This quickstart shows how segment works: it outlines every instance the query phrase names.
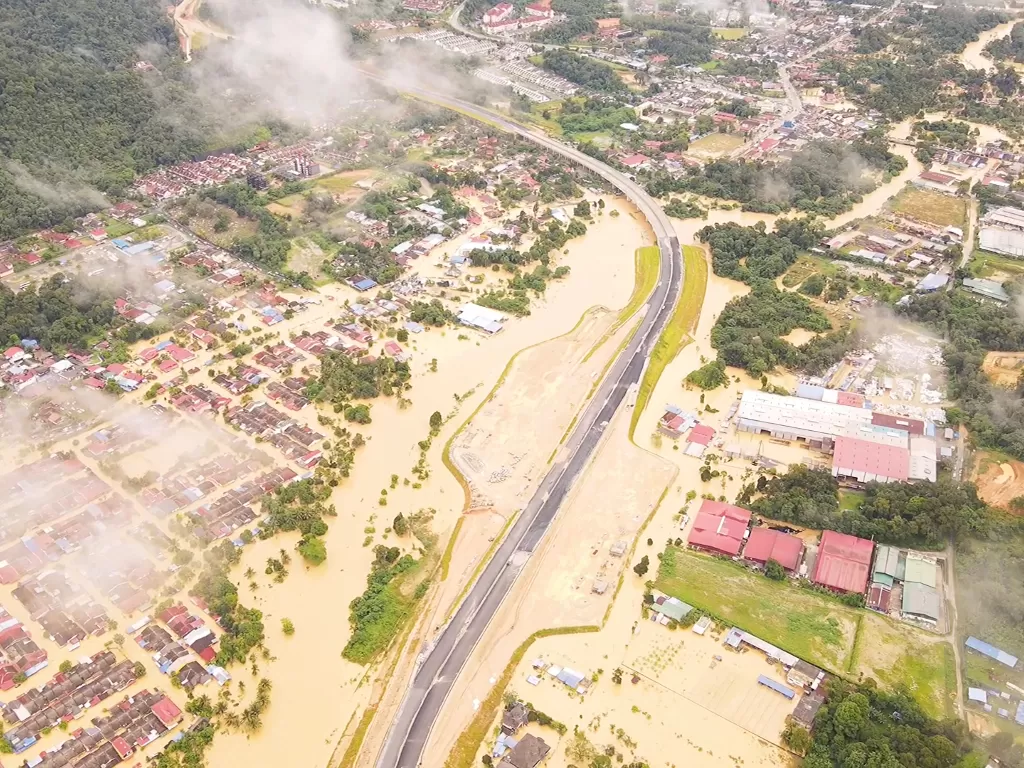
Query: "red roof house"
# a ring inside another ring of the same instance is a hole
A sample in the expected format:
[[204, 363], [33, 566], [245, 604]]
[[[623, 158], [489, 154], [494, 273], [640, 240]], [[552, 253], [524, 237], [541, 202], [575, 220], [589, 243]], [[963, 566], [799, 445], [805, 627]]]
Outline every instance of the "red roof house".
[[181, 711], [169, 698], [165, 697], [152, 704], [152, 712], [160, 721], [165, 727], [169, 729], [179, 722], [181, 718]]
[[173, 344], [166, 348], [166, 352], [175, 360], [179, 362], [186, 362], [195, 358], [195, 354], [189, 350]]
[[714, 428], [706, 425], [696, 425], [691, 430], [687, 438], [688, 442], [701, 444], [705, 446], [709, 445], [715, 434]]
[[111, 744], [114, 748], [121, 759], [125, 759], [132, 754], [133, 749], [129, 743], [121, 736], [114, 738], [111, 742]]
[[751, 516], [751, 512], [742, 508], [712, 500], [704, 500], [696, 518], [688, 540], [689, 546], [732, 557], [739, 554]]
[[639, 169], [647, 167], [650, 161], [649, 158], [641, 154], [633, 154], [625, 156], [620, 159], [621, 164], [629, 168]]
[[795, 572], [799, 566], [800, 560], [803, 550], [803, 543], [798, 537], [764, 527], [755, 527], [751, 531], [743, 553], [744, 559], [750, 560], [764, 566], [768, 560], [774, 560], [784, 567], [787, 571]]
[[863, 593], [867, 587], [874, 544], [870, 541], [853, 536], [832, 531], [825, 531], [822, 535], [816, 564], [812, 580], [816, 584], [836, 591], [854, 593]]

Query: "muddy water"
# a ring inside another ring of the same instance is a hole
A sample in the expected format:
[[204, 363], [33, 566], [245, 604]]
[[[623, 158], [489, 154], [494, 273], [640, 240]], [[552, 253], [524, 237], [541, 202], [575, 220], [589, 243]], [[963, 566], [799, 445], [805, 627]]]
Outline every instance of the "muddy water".
[[994, 40], [1007, 37], [1010, 33], [1017, 20], [1012, 20], [981, 34], [978, 40], [967, 45], [959, 58], [961, 63], [968, 69], [978, 69], [993, 72], [996, 68], [995, 62], [984, 53], [984, 47]]
[[[552, 283], [544, 300], [535, 301], [530, 317], [510, 321], [503, 332], [489, 339], [461, 329], [435, 330], [411, 337], [404, 347], [411, 355], [413, 374], [412, 405], [402, 410], [394, 402], [381, 399], [372, 405], [373, 424], [362, 428], [369, 442], [357, 455], [355, 471], [331, 497], [340, 515], [329, 522], [327, 563], [308, 571], [295, 554], [285, 584], [272, 586], [263, 572], [267, 558], [293, 547], [298, 536], [289, 533], [247, 548], [243, 562], [233, 574], [241, 581], [242, 601], [264, 610], [268, 645], [277, 661], [260, 663], [259, 675], [271, 678], [275, 689], [260, 732], [249, 738], [237, 733], [220, 736], [212, 747], [209, 763], [220, 768], [245, 768], [268, 765], [324, 766], [357, 706], [365, 702], [372, 686], [360, 682], [365, 670], [340, 656], [349, 636], [348, 603], [363, 591], [372, 556], [372, 545], [363, 546], [364, 540], [391, 545], [409, 544], [383, 534], [395, 515], [432, 507], [436, 512], [434, 527], [439, 534], [451, 529], [463, 507], [461, 487], [441, 463], [441, 450], [448, 437], [490, 391], [510, 358], [522, 348], [569, 331], [590, 306], [622, 307], [634, 286], [634, 249], [650, 239], [645, 227], [624, 203], [611, 203], [584, 238], [572, 241], [555, 263], [569, 265], [572, 271], [567, 280]], [[456, 411], [455, 397], [474, 389], [434, 441], [429, 453], [430, 477], [419, 490], [402, 484], [391, 490], [391, 474], [414, 480], [410, 471], [418, 459], [417, 442], [428, 436], [430, 414], [439, 410], [445, 417]], [[255, 570], [258, 588], [254, 594], [242, 574], [249, 566]], [[293, 621], [296, 633], [286, 638], [279, 628], [282, 617]], [[257, 679], [241, 668], [236, 672], [252, 691]], [[297, 416], [315, 427], [316, 413], [309, 407]], [[378, 506], [381, 489], [388, 489], [387, 507]], [[308, 326], [323, 325], [320, 316], [302, 321]], [[438, 360], [437, 372], [429, 371], [431, 359]], [[613, 208], [621, 213], [617, 218], [608, 215]], [[324, 305], [322, 313], [338, 309]]]

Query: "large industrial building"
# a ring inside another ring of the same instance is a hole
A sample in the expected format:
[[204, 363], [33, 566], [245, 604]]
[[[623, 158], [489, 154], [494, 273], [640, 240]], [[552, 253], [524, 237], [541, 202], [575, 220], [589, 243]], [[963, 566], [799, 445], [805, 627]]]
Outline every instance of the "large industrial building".
[[803, 541], [796, 536], [765, 527], [756, 527], [751, 530], [742, 558], [759, 564], [764, 567], [770, 559], [777, 562], [790, 572], [796, 572], [799, 567], [804, 548]]
[[737, 429], [778, 439], [803, 442], [814, 448], [833, 455], [832, 474], [837, 477], [863, 482], [935, 481], [937, 472], [937, 445], [929, 433], [934, 433], [934, 427], [922, 421], [879, 413], [863, 406], [863, 398], [821, 388], [805, 388], [804, 397], [783, 396], [754, 390], [743, 393], [737, 415]]
[[823, 531], [812, 581], [834, 591], [863, 594], [867, 587], [874, 546], [874, 542], [853, 536], [832, 531]]

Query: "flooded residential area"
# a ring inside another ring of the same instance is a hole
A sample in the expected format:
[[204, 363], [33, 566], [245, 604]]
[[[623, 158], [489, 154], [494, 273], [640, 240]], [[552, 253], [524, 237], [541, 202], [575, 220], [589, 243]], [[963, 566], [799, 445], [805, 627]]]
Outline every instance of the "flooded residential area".
[[852, 765], [1017, 766], [1024, 751], [1024, 572], [1017, 557], [1024, 538], [1024, 198], [1023, 27], [1016, 7], [796, 0], [769, 7], [590, 3], [406, 0], [387, 8], [356, 2], [189, 0], [165, 9], [146, 0], [71, 0], [11, 12], [4, 24], [0, 181], [0, 456], [0, 763], [27, 768], [226, 768], [291, 764], [324, 768], [472, 768]]

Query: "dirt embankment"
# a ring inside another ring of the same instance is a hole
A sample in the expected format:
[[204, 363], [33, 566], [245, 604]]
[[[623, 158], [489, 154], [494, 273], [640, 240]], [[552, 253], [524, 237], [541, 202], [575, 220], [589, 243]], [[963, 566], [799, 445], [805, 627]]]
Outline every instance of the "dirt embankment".
[[980, 463], [975, 480], [981, 498], [989, 504], [1014, 511], [1010, 506], [1011, 501], [1016, 498], [1024, 496], [1024, 462], [1013, 460], [1000, 461], [988, 456], [983, 456]]
[[983, 370], [990, 380], [997, 386], [1009, 388], [1015, 387], [1024, 369], [1024, 352], [1011, 352], [993, 351], [986, 355], [983, 365]]

